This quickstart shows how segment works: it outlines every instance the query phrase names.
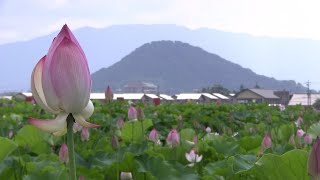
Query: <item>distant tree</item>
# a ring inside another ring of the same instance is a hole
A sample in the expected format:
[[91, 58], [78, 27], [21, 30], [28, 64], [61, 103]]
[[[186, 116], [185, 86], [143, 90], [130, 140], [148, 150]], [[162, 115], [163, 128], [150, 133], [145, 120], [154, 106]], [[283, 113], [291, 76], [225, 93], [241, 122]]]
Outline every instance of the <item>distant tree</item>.
[[254, 88], [259, 89], [260, 89], [260, 87], [256, 81], [256, 84]]
[[314, 108], [318, 110], [320, 109], [320, 99], [316, 99], [315, 103], [313, 105]]
[[212, 87], [202, 88], [202, 91], [200, 92], [207, 93], [219, 93], [225, 95], [227, 95], [228, 96], [230, 92], [228, 89], [219, 84], [214, 84]]

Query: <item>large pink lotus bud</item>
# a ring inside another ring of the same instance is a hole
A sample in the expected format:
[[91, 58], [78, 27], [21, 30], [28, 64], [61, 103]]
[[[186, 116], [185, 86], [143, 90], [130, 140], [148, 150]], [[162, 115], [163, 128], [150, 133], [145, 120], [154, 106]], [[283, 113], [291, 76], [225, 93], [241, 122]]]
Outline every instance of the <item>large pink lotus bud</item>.
[[311, 144], [312, 142], [312, 138], [311, 134], [307, 133], [304, 138], [304, 142], [307, 144]]
[[175, 146], [180, 144], [180, 139], [179, 134], [176, 129], [172, 129], [169, 133], [167, 137], [166, 141], [169, 146]]
[[301, 129], [298, 129], [297, 132], [296, 136], [300, 138], [306, 133]]
[[91, 128], [97, 128], [99, 125], [92, 124], [86, 121], [92, 114], [94, 110], [93, 103], [89, 100], [91, 88], [91, 78], [86, 57], [80, 45], [68, 27], [64, 25], [57, 37], [54, 40], [46, 56], [40, 59], [33, 71], [31, 79], [31, 88], [33, 96], [38, 105], [47, 111], [58, 115], [55, 120], [42, 120], [30, 118], [29, 123], [43, 130], [54, 134], [55, 135], [60, 136], [66, 133], [66, 128], [67, 124], [66, 119], [71, 112], [75, 120], [75, 121], [84, 127]]
[[83, 128], [81, 132], [81, 141], [88, 141], [90, 136], [90, 134], [88, 128]]
[[121, 130], [122, 129], [124, 125], [124, 121], [122, 117], [119, 117], [117, 121], [117, 127]]
[[113, 96], [114, 96], [112, 91], [111, 90], [109, 86], [108, 86], [105, 92], [105, 98], [106, 102], [109, 102], [113, 100]]
[[189, 151], [191, 152], [185, 154], [186, 159], [190, 162], [192, 163], [187, 166], [191, 166], [191, 167], [195, 165], [193, 164], [200, 162], [202, 159], [202, 155], [199, 156], [194, 150]]
[[149, 135], [149, 140], [153, 141], [156, 145], [157, 144], [159, 139], [157, 131], [155, 128], [153, 128]]
[[319, 137], [317, 137], [315, 143], [314, 143], [309, 156], [308, 163], [308, 173], [312, 178], [313, 179], [319, 179], [320, 177], [320, 141]]
[[132, 173], [130, 172], [121, 172], [120, 176], [120, 180], [132, 180], [133, 178], [132, 177]]
[[263, 139], [262, 144], [262, 149], [264, 150], [270, 148], [272, 146], [272, 142], [269, 134], [268, 132]]
[[128, 110], [128, 119], [131, 121], [137, 121], [137, 113], [136, 109], [132, 106], [130, 106], [130, 108]]
[[69, 159], [68, 148], [66, 144], [62, 144], [59, 151], [59, 157], [60, 161], [65, 162], [63, 163], [68, 163]]
[[142, 108], [140, 107], [138, 107], [137, 110], [137, 118], [139, 121], [143, 121], [144, 117], [144, 113]]

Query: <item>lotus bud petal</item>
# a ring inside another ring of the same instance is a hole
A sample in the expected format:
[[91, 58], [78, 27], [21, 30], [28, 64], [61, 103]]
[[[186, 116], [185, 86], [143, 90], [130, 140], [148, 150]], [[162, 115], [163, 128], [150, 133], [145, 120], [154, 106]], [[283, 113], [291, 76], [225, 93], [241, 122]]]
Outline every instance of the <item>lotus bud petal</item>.
[[91, 88], [91, 79], [86, 57], [81, 47], [67, 25], [64, 25], [60, 32], [53, 42], [48, 52], [46, 59], [43, 64], [42, 83], [45, 98], [50, 108], [51, 107], [58, 107], [68, 113], [80, 113], [87, 105], [89, 100]]
[[264, 150], [270, 148], [272, 146], [272, 142], [269, 134], [268, 132], [263, 139], [262, 144], [262, 149]]
[[211, 128], [209, 127], [207, 127], [206, 130], [207, 133], [211, 133]]
[[68, 148], [66, 144], [62, 144], [59, 151], [59, 158], [61, 162], [68, 163], [69, 159]]
[[307, 144], [311, 144], [312, 142], [312, 138], [311, 134], [307, 133], [304, 138], [304, 142]]
[[136, 121], [137, 119], [137, 113], [136, 109], [132, 106], [131, 105], [128, 111], [128, 119], [131, 121]]
[[132, 177], [132, 173], [130, 172], [121, 172], [120, 176], [120, 180], [132, 180], [133, 178]]
[[172, 129], [169, 133], [166, 140], [168, 145], [171, 146], [175, 146], [180, 144], [180, 139], [179, 134], [176, 129]]
[[141, 121], [144, 119], [144, 113], [142, 108], [140, 107], [138, 107], [137, 110], [137, 118], [140, 122]]
[[109, 86], [107, 86], [107, 88], [105, 92], [105, 98], [106, 102], [109, 102], [113, 100], [113, 96], [114, 96], [112, 91], [111, 90]]
[[122, 117], [119, 117], [117, 121], [117, 127], [120, 129], [122, 129], [124, 125], [124, 121]]
[[68, 116], [68, 114], [64, 113], [63, 114], [59, 114], [56, 118], [57, 119], [51, 120], [41, 120], [33, 118], [29, 118], [29, 123], [34, 126], [44, 131], [51, 133], [56, 133], [61, 132], [65, 130], [66, 130], [67, 126], [67, 122], [66, 120]]
[[197, 144], [198, 142], [198, 136], [196, 135], [194, 135], [193, 140], [194, 144]]
[[177, 119], [179, 120], [177, 121], [182, 121], [182, 115], [179, 115]]
[[74, 123], [73, 128], [74, 133], [77, 132], [81, 131], [83, 127], [78, 123], [76, 123], [78, 122]]
[[114, 134], [112, 134], [111, 139], [111, 144], [113, 149], [118, 149], [119, 147], [119, 143], [116, 135]]
[[81, 141], [88, 141], [90, 136], [90, 134], [87, 128], [82, 128], [81, 137]]
[[301, 129], [298, 129], [297, 132], [296, 136], [300, 138], [306, 133]]
[[79, 176], [78, 180], [85, 180], [84, 176]]
[[153, 128], [149, 135], [149, 140], [150, 140], [157, 144], [157, 143], [159, 139], [157, 131], [155, 128]]
[[320, 177], [320, 141], [319, 137], [317, 137], [309, 155], [308, 164], [308, 173], [312, 178], [313, 179], [319, 179]]

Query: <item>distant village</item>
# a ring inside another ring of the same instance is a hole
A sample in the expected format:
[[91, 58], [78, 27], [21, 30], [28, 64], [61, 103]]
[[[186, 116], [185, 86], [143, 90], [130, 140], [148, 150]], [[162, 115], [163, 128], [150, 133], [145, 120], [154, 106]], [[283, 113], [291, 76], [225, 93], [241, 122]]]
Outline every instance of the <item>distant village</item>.
[[[129, 83], [124, 86], [123, 90], [115, 89], [115, 93], [108, 87], [105, 92], [97, 93], [91, 93], [90, 98], [92, 100], [97, 100], [104, 101], [108, 93], [109, 93], [113, 100], [125, 100], [133, 102], [141, 102], [158, 105], [162, 103], [184, 103], [192, 101], [198, 103], [210, 103], [214, 102], [219, 103], [267, 103], [271, 105], [299, 105], [308, 106], [314, 104], [317, 99], [320, 99], [320, 94], [311, 94], [307, 93], [301, 94], [291, 94], [287, 91], [277, 91], [268, 89], [254, 88], [244, 89], [237, 93], [224, 94], [218, 93], [181, 93], [170, 95], [157, 92], [159, 91], [157, 86], [151, 83], [141, 82], [135, 82], [133, 83]], [[17, 100], [30, 102], [34, 102], [31, 92], [21, 92], [11, 96], [0, 96], [0, 99], [13, 99]]]

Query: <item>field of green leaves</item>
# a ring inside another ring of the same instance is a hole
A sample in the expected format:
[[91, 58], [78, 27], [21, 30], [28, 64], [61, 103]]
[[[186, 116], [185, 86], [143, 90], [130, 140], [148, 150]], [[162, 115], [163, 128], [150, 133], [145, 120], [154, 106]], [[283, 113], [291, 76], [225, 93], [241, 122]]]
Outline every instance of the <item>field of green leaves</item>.
[[[277, 107], [269, 106], [265, 104], [196, 104], [191, 102], [186, 104], [163, 104], [159, 106], [149, 106], [142, 104], [134, 104], [135, 108], [143, 110], [144, 115], [139, 115], [137, 121], [129, 121], [128, 116], [129, 103], [125, 101], [118, 101], [107, 103], [94, 101], [95, 112], [88, 121], [102, 126], [95, 129], [75, 129], [75, 146], [77, 173], [78, 179], [132, 179], [141, 180], [194, 179], [271, 179], [300, 180], [309, 179], [307, 168], [309, 154], [316, 137], [320, 132], [319, 113], [301, 106], [288, 107], [282, 111]], [[7, 101], [3, 100], [0, 109], [0, 179], [12, 180], [59, 180], [68, 179], [67, 155], [63, 153], [61, 146], [66, 142], [66, 136], [56, 137], [40, 130], [28, 124], [28, 118], [51, 119], [55, 116], [47, 113], [38, 106], [30, 103]]]

